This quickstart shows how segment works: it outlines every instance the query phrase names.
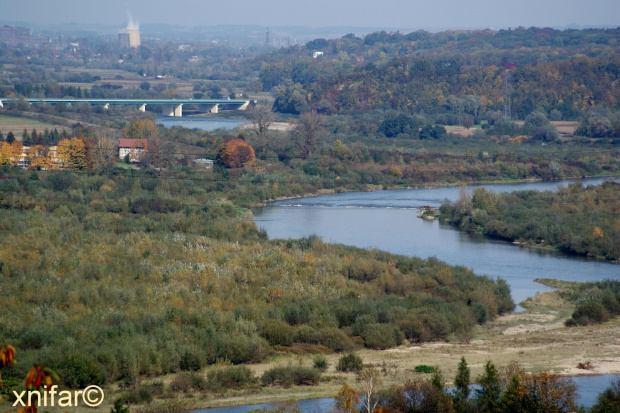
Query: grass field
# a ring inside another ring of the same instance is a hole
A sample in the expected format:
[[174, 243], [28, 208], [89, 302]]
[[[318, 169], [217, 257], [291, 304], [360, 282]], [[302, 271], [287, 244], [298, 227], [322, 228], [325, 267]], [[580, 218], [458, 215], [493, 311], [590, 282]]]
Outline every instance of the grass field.
[[0, 131], [5, 135], [11, 130], [18, 140], [21, 138], [24, 128], [30, 133], [34, 127], [38, 132], [42, 132], [46, 129], [52, 129], [57, 128], [60, 133], [65, 129], [70, 132], [70, 129], [59, 125], [26, 118], [0, 115]]

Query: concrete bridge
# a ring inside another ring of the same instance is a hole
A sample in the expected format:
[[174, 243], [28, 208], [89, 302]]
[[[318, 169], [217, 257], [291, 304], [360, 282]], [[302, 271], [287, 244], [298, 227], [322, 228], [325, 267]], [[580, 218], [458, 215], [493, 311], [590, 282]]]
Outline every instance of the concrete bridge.
[[[183, 105], [193, 105], [197, 106], [199, 112], [206, 113], [217, 113], [221, 110], [246, 110], [251, 101], [243, 99], [95, 99], [47, 98], [25, 98], [25, 101], [31, 104], [44, 103], [54, 105], [60, 103], [71, 105], [79, 103], [87, 103], [93, 105], [103, 105], [106, 110], [111, 105], [124, 105], [137, 106], [140, 111], [146, 111], [146, 106], [160, 106], [163, 115], [173, 117], [182, 117], [183, 109]], [[19, 101], [19, 98], [0, 98], [0, 107], [4, 107], [4, 103], [15, 102]]]

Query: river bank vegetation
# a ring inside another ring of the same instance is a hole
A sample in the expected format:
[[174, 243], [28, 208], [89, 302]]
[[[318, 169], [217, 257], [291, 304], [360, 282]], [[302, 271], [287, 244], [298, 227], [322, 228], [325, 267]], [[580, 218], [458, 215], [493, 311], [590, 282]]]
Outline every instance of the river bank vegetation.
[[78, 389], [87, 385], [118, 382], [134, 385], [141, 377], [196, 370], [218, 362], [237, 364], [256, 362], [279, 353], [312, 353], [349, 351], [358, 348], [391, 348], [405, 342], [461, 339], [470, 335], [473, 327], [514, 309], [506, 282], [477, 276], [464, 267], [452, 267], [433, 259], [424, 260], [324, 243], [315, 237], [296, 241], [269, 241], [255, 226], [249, 212], [204, 187], [222, 184], [192, 177], [169, 179], [131, 170], [103, 176], [72, 172], [38, 172], [2, 169], [0, 265], [3, 302], [0, 329], [3, 339], [17, 347], [21, 361], [3, 372], [3, 378], [22, 377], [33, 362], [55, 369], [65, 386]]
[[608, 180], [601, 185], [585, 187], [579, 183], [572, 184], [555, 192], [521, 191], [508, 194], [497, 194], [481, 188], [475, 189], [470, 196], [465, 194], [455, 203], [444, 203], [440, 208], [439, 218], [464, 230], [527, 245], [552, 247], [567, 253], [614, 260], [620, 259], [618, 216], [620, 212], [620, 185], [612, 180]]

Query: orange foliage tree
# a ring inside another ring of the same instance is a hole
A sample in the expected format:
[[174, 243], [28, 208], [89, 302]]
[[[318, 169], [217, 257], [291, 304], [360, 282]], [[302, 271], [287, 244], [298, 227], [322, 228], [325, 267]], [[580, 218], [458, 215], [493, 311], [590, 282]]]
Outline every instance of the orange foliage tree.
[[234, 139], [224, 143], [220, 147], [216, 159], [219, 163], [229, 168], [240, 168], [255, 160], [255, 154], [252, 147], [242, 139]]
[[48, 148], [41, 145], [36, 145], [29, 148], [27, 155], [28, 159], [28, 168], [34, 170], [48, 169], [52, 169], [52, 160], [48, 152]]

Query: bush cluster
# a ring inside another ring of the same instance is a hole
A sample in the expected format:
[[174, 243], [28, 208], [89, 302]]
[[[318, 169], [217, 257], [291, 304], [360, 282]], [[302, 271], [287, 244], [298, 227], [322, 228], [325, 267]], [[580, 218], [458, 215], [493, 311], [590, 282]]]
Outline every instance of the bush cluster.
[[270, 369], [264, 372], [261, 378], [264, 385], [275, 386], [289, 387], [293, 385], [315, 385], [319, 382], [321, 374], [317, 369], [301, 366], [278, 366]]

